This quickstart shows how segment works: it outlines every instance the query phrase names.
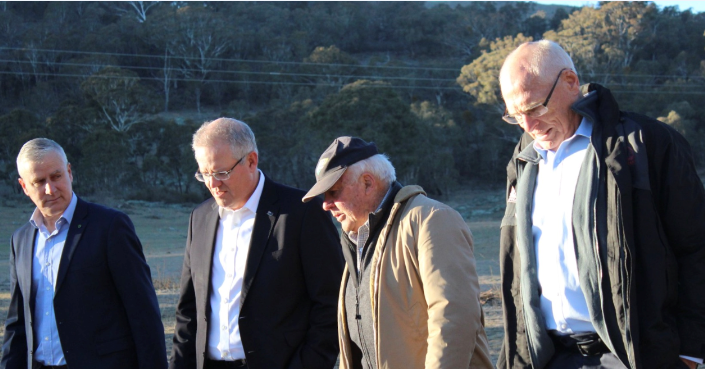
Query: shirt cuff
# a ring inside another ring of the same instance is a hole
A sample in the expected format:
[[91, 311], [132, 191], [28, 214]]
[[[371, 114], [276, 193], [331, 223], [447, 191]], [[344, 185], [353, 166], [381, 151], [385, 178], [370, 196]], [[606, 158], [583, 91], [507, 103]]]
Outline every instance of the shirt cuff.
[[680, 357], [697, 363], [702, 364], [704, 362], [702, 358], [696, 358], [683, 355], [680, 355]]

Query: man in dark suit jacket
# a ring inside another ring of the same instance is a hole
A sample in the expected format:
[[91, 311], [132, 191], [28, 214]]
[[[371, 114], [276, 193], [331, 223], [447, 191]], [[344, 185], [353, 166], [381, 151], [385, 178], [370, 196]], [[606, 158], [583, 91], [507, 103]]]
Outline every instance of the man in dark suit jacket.
[[0, 369], [70, 368], [75, 369], [158, 369], [167, 367], [164, 332], [156, 296], [140, 242], [127, 215], [117, 211], [79, 199], [72, 191], [72, 171], [62, 148], [52, 140], [40, 138], [26, 142], [18, 156], [17, 163], [21, 186], [37, 207], [30, 221], [13, 234], [10, 255], [11, 283], [11, 298], [6, 325]]
[[267, 178], [257, 169], [258, 157], [254, 134], [246, 124], [229, 118], [221, 118], [204, 124], [194, 135], [193, 146], [199, 167], [196, 178], [206, 184], [213, 197], [197, 207], [191, 214], [181, 281], [180, 297], [176, 310], [176, 324], [170, 369], [239, 368], [262, 369], [333, 368], [338, 353], [336, 320], [337, 294], [342, 273], [343, 259], [337, 240], [337, 232], [329, 215], [322, 210], [320, 198], [308, 205], [300, 202], [303, 191], [278, 184]]

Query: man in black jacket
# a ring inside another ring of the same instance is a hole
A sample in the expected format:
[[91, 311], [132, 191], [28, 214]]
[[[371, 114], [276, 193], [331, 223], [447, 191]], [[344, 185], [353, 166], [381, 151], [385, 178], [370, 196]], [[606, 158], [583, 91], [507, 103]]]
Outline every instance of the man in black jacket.
[[165, 369], [167, 365], [164, 332], [160, 312], [149, 269], [144, 257], [141, 244], [130, 220], [124, 213], [82, 200], [72, 190], [73, 173], [63, 150], [55, 141], [38, 137], [26, 143], [18, 155], [17, 166], [23, 191], [37, 205], [31, 219], [13, 233], [10, 252], [11, 297], [5, 329], [1, 369], [64, 369], [68, 366], [72, 369]]
[[509, 123], [519, 125], [525, 132], [508, 166], [507, 207], [501, 230], [500, 258], [505, 324], [505, 337], [498, 363], [498, 368], [695, 368], [705, 355], [705, 190], [695, 170], [689, 146], [682, 136], [666, 124], [642, 115], [621, 111], [608, 89], [594, 84], [581, 87], [572, 60], [562, 48], [553, 42], [542, 40], [521, 45], [507, 57], [500, 73], [500, 85], [507, 108], [502, 118]]
[[180, 296], [176, 309], [176, 323], [169, 369], [209, 369], [232, 368], [267, 369], [329, 369], [334, 366], [338, 353], [336, 337], [336, 321], [337, 293], [343, 269], [343, 259], [332, 218], [322, 209], [321, 198], [306, 204], [300, 201], [305, 192], [274, 182], [258, 169], [259, 158], [254, 134], [247, 124], [230, 118], [221, 118], [204, 124], [193, 136], [193, 147], [198, 165], [197, 179], [206, 185], [213, 197], [199, 205], [191, 214], [181, 280]]

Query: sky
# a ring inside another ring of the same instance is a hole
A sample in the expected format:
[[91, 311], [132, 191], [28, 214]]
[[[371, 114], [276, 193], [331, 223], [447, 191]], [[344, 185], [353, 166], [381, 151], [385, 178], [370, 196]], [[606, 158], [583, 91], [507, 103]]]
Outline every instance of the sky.
[[[705, 1], [683, 1], [664, 0], [660, 1], [652, 1], [660, 8], [677, 5], [680, 11], [683, 11], [690, 8], [694, 12], [705, 12]], [[583, 6], [588, 5], [595, 6], [597, 1], [550, 1], [535, 1], [536, 3], [547, 4], [569, 5], [572, 6]]]

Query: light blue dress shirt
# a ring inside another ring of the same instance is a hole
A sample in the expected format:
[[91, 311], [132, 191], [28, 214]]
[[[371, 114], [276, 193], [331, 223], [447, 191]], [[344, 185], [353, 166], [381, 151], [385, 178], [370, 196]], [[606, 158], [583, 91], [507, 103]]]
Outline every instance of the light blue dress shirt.
[[66, 365], [59, 337], [54, 311], [53, 301], [59, 267], [68, 231], [77, 203], [77, 197], [72, 193], [72, 198], [67, 208], [55, 224], [55, 230], [49, 233], [43, 222], [43, 215], [36, 208], [29, 222], [38, 230], [35, 241], [32, 271], [32, 295], [35, 299], [33, 326], [36, 348], [34, 357], [36, 361], [46, 366], [57, 366]]
[[535, 190], [532, 215], [534, 243], [536, 250], [538, 278], [542, 290], [541, 299], [541, 309], [546, 320], [547, 329], [563, 333], [596, 332], [591, 322], [587, 304], [580, 285], [573, 235], [572, 224], [573, 200], [580, 170], [589, 144], [592, 131], [592, 123], [584, 118], [574, 135], [563, 142], [555, 152], [543, 149], [534, 142], [534, 147], [541, 157]]

